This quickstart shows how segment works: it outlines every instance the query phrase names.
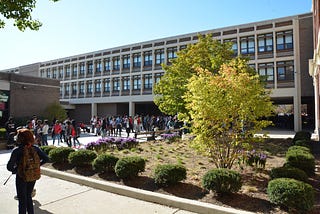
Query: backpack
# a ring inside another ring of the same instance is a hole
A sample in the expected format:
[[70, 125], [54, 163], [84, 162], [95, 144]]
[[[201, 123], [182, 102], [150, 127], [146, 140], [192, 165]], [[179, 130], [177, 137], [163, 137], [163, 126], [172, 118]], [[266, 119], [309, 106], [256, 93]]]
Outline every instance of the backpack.
[[40, 179], [41, 174], [40, 173], [40, 159], [38, 154], [34, 147], [30, 144], [29, 145], [25, 145], [23, 148], [23, 155], [18, 166], [18, 175], [26, 182], [36, 181], [36, 180]]

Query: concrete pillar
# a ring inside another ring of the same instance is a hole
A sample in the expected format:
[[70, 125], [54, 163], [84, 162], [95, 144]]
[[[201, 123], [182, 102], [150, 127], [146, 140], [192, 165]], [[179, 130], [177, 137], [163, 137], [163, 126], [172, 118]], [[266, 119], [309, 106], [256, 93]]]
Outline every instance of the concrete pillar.
[[317, 75], [313, 77], [314, 90], [315, 94], [314, 96], [315, 100], [315, 129], [314, 131], [316, 140], [318, 141], [319, 139], [319, 122], [320, 124], [319, 118], [320, 120], [319, 111], [319, 75]]
[[135, 103], [131, 101], [129, 101], [129, 116], [134, 116], [135, 114]]
[[302, 126], [301, 113], [301, 97], [299, 96], [295, 96], [293, 97], [294, 111], [294, 131], [297, 132], [302, 130]]
[[92, 103], [91, 106], [91, 117], [96, 116], [97, 116], [97, 103]]

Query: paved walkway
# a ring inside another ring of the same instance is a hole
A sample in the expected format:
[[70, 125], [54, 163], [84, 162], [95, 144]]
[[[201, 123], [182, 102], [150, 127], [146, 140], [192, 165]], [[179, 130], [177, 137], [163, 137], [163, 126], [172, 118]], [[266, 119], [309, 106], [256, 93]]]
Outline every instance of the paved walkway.
[[[35, 214], [92, 214], [104, 212], [110, 214], [181, 214], [204, 213], [250, 213], [241, 211], [181, 198], [151, 192], [113, 184], [108, 182], [98, 181], [80, 176], [72, 175], [54, 170], [52, 171], [43, 169], [43, 174], [40, 180], [36, 184], [37, 193], [34, 198]], [[6, 170], [6, 164], [10, 156], [11, 150], [2, 150], [0, 153], [0, 207], [1, 213], [12, 214], [17, 213], [17, 201], [12, 198], [15, 196], [15, 176], [11, 176], [6, 185], [2, 185], [10, 175], [10, 172]], [[101, 137], [88, 134], [83, 134], [79, 140], [83, 145], [96, 140]], [[294, 133], [289, 132], [273, 132], [271, 137], [284, 138], [293, 137]], [[49, 145], [52, 145], [52, 140], [49, 138]]]

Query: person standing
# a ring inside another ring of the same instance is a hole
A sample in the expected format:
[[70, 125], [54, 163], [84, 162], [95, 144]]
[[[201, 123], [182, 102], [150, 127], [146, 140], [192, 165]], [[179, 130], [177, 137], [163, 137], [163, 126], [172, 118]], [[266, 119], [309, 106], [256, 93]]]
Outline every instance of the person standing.
[[42, 145], [47, 146], [48, 146], [47, 138], [48, 136], [49, 129], [48, 120], [44, 120], [44, 122], [42, 128], [42, 137], [41, 135], [42, 139]]
[[18, 206], [19, 214], [24, 214], [28, 211], [28, 214], [34, 214], [34, 211], [32, 197], [32, 192], [35, 186], [36, 180], [32, 181], [25, 181], [19, 170], [19, 167], [23, 159], [24, 155], [24, 149], [32, 147], [38, 156], [40, 158], [36, 159], [40, 162], [39, 164], [41, 165], [49, 161], [48, 156], [35, 144], [33, 133], [28, 129], [24, 128], [19, 130], [18, 129], [17, 142], [19, 146], [14, 148], [12, 152], [9, 160], [7, 164], [7, 169], [16, 175], [16, 189], [18, 200], [19, 205]]
[[62, 128], [60, 122], [57, 120], [56, 120], [54, 125], [52, 129], [52, 133], [53, 144], [54, 146], [55, 140], [56, 138], [58, 142], [58, 145], [60, 145], [60, 134], [62, 130]]

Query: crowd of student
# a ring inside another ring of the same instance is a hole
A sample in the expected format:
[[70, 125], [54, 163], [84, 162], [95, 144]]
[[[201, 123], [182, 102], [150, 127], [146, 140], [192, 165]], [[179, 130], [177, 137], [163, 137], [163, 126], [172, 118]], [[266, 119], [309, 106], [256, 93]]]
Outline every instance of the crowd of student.
[[123, 129], [126, 131], [128, 138], [130, 133], [138, 133], [144, 131], [167, 130], [174, 129], [182, 127], [182, 124], [178, 121], [176, 116], [172, 117], [173, 116], [163, 116], [137, 115], [133, 117], [124, 115], [126, 116], [115, 116], [105, 117], [93, 116], [90, 120], [91, 128], [91, 132], [97, 135], [101, 135], [102, 137], [109, 136], [117, 136], [121, 137], [121, 133]]

